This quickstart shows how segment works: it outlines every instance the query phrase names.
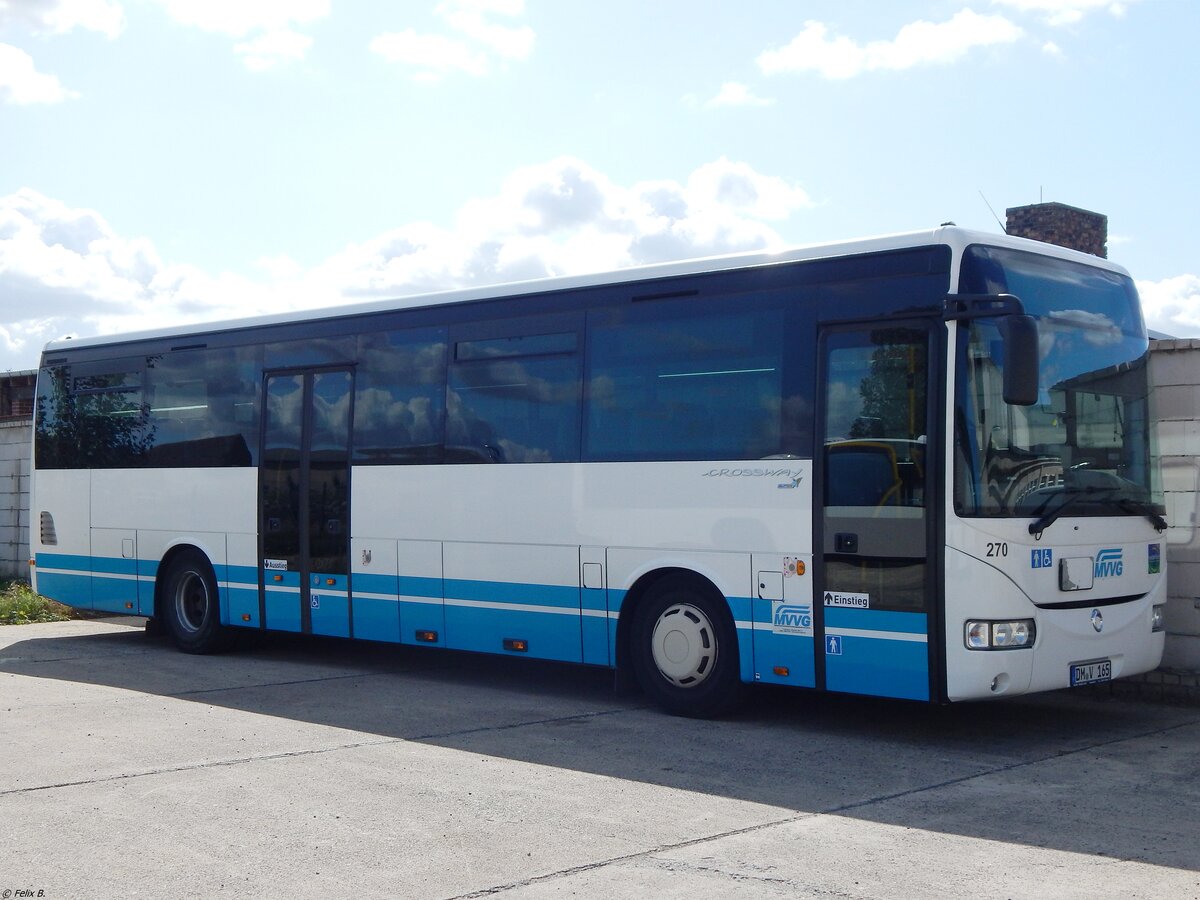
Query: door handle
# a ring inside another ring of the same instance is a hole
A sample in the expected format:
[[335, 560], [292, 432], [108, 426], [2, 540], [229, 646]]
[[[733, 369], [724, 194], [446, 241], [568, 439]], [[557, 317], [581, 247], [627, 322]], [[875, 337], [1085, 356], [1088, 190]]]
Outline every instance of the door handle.
[[835, 533], [834, 540], [835, 548], [835, 552], [839, 553], [854, 554], [858, 553], [859, 547], [858, 535], [855, 533]]

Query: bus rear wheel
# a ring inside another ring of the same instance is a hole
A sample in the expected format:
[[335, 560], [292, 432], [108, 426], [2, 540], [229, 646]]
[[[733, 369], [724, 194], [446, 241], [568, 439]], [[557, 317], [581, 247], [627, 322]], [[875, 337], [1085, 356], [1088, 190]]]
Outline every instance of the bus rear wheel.
[[225, 636], [220, 624], [219, 596], [212, 567], [202, 555], [196, 552], [185, 552], [174, 559], [170, 564], [163, 583], [160, 611], [167, 630], [177, 647], [184, 652], [202, 654], [222, 649]]
[[657, 584], [634, 612], [631, 661], [636, 679], [644, 692], [665, 710], [675, 715], [704, 718], [722, 715], [733, 708], [740, 694], [736, 634], [725, 601], [715, 592], [689, 577], [669, 576]]

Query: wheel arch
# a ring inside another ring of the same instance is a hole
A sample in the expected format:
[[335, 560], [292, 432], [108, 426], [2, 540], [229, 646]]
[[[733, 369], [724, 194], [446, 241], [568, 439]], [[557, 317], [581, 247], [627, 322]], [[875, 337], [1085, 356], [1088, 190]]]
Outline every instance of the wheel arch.
[[163, 606], [167, 579], [176, 561], [180, 558], [191, 554], [201, 559], [208, 565], [217, 588], [217, 600], [219, 605], [221, 620], [223, 624], [226, 613], [226, 605], [223, 601], [223, 592], [217, 570], [217, 566], [213, 561], [212, 554], [202, 546], [200, 542], [184, 539], [171, 544], [164, 552], [159, 562], [155, 576], [154, 593], [154, 616], [161, 621], [164, 613]]
[[718, 586], [714, 578], [692, 567], [674, 564], [656, 567], [639, 574], [624, 595], [617, 620], [615, 659], [618, 680], [622, 686], [633, 683], [631, 651], [632, 643], [633, 623], [637, 610], [653, 592], [656, 586], [667, 579], [681, 578], [692, 582], [698, 590], [708, 593], [715, 599], [720, 599], [720, 607], [729, 616], [728, 620], [736, 635], [736, 620], [728, 598]]

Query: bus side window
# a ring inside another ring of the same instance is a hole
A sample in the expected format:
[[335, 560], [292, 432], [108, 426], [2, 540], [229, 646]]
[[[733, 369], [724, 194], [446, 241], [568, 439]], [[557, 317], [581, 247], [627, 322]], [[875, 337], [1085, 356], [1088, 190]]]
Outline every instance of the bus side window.
[[147, 423], [145, 465], [165, 467], [229, 467], [254, 465], [258, 443], [257, 429], [258, 379], [257, 353], [253, 348], [209, 348], [176, 351], [150, 358], [147, 363], [146, 386]]
[[143, 404], [144, 362], [142, 358], [126, 358], [73, 364], [54, 384], [40, 412], [47, 415], [46, 423], [39, 426], [39, 443], [48, 449], [55, 447], [61, 467], [128, 468], [140, 465], [149, 441]]
[[579, 457], [580, 389], [581, 371], [576, 331], [459, 342], [455, 343], [455, 361], [450, 369], [447, 393], [446, 462], [544, 462], [577, 461]]
[[412, 464], [437, 462], [441, 459], [445, 398], [447, 334], [443, 327], [402, 331], [367, 333], [359, 336], [354, 419], [354, 460], [356, 464]]
[[644, 320], [592, 325], [589, 336], [589, 397], [586, 435], [588, 460], [757, 459], [780, 454], [782, 448], [783, 312], [777, 309], [702, 314], [693, 310], [681, 310], [669, 317], [651, 311]]

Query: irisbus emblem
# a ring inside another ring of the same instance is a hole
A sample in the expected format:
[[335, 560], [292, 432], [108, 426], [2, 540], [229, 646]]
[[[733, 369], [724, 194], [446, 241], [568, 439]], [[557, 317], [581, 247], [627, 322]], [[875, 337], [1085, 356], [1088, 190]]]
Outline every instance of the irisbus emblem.
[[1097, 579], [1123, 575], [1123, 567], [1122, 550], [1119, 548], [1101, 549], [1095, 558], [1094, 576]]

